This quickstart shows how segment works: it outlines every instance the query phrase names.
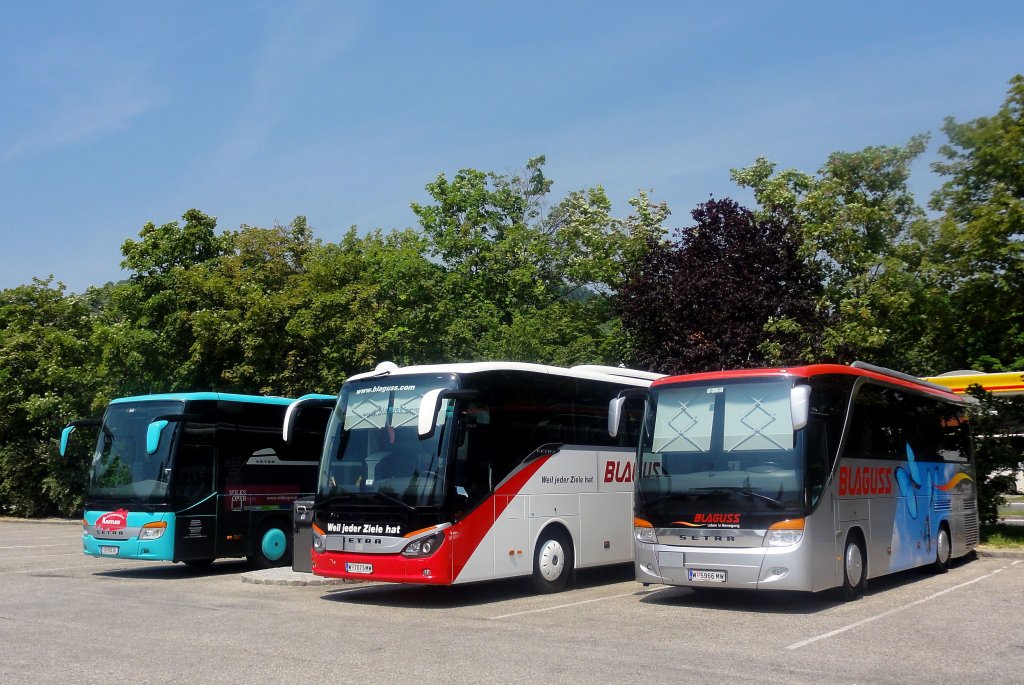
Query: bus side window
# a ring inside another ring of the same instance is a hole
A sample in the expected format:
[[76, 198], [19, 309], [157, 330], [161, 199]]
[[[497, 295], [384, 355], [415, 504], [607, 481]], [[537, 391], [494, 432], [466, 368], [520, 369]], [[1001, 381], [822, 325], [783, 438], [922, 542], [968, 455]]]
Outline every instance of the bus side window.
[[183, 441], [178, 450], [173, 480], [174, 500], [180, 508], [193, 504], [214, 491], [214, 464], [216, 457], [216, 449], [211, 445], [196, 444]]

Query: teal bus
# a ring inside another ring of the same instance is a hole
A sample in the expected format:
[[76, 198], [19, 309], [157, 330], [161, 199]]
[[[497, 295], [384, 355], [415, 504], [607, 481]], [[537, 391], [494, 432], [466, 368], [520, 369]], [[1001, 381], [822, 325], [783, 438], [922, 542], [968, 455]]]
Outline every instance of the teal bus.
[[73, 421], [62, 430], [60, 452], [65, 454], [70, 436], [79, 428], [98, 428], [84, 501], [83, 553], [98, 557], [182, 562], [194, 566], [205, 566], [218, 558], [247, 558], [255, 567], [264, 568], [289, 564], [292, 551], [292, 502], [315, 491], [322, 440], [329, 410], [303, 412], [290, 443], [283, 441], [281, 431], [287, 407], [294, 400], [286, 398], [202, 392], [143, 395], [112, 400], [100, 420]]

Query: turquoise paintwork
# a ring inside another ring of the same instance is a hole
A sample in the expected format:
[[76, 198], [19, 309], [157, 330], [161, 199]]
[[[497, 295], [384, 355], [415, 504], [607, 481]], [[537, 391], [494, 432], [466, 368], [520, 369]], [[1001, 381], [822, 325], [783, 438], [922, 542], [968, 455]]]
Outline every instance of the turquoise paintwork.
[[261, 542], [261, 547], [263, 555], [270, 561], [277, 561], [284, 555], [287, 550], [287, 540], [284, 532], [280, 529], [275, 527], [266, 532]]
[[156, 401], [164, 400], [185, 402], [192, 401], [214, 401], [245, 402], [257, 404], [287, 405], [294, 401], [290, 398], [255, 396], [210, 392], [193, 392], [189, 393], [167, 393], [118, 398], [111, 400], [110, 405], [131, 402]]
[[66, 454], [67, 445], [71, 434], [75, 431], [76, 426], [67, 426], [62, 431], [60, 439], [59, 453], [63, 458]]
[[147, 429], [147, 438], [146, 442], [147, 454], [151, 455], [157, 452], [162, 431], [168, 424], [168, 420], [159, 420], [151, 423]]
[[[84, 519], [86, 524], [83, 531], [83, 553], [97, 557], [162, 561], [173, 561], [176, 517], [174, 513], [127, 512], [127, 531], [139, 530], [144, 524], [159, 521], [164, 521], [168, 525], [160, 539], [140, 541], [137, 533], [122, 540], [97, 539], [89, 532], [101, 516], [110, 510], [98, 511], [85, 511]], [[101, 554], [101, 547], [116, 548], [117, 554]]]

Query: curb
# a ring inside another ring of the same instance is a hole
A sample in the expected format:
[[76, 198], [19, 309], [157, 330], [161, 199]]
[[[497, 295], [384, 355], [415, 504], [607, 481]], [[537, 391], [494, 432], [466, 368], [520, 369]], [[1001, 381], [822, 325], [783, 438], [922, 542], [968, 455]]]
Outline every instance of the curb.
[[294, 571], [289, 567], [274, 568], [252, 571], [241, 574], [241, 582], [262, 585], [289, 586], [333, 586], [358, 582], [335, 578], [328, 578], [316, 576], [311, 573]]
[[979, 557], [1002, 558], [1024, 559], [1024, 550], [1017, 550], [987, 549], [976, 548], [976, 551]]

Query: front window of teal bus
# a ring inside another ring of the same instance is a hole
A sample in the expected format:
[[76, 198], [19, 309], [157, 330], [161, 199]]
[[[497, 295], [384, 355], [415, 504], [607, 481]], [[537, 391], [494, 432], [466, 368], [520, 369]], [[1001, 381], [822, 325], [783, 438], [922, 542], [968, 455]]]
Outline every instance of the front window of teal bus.
[[785, 518], [804, 515], [804, 466], [801, 456], [804, 431], [794, 431], [790, 379], [764, 379], [746, 379], [657, 387], [650, 394], [638, 461], [636, 513], [655, 527], [727, 528], [761, 528]]
[[159, 420], [161, 416], [181, 415], [184, 403], [176, 401], [141, 401], [111, 404], [104, 415], [93, 459], [86, 498], [89, 502], [96, 504], [148, 505], [165, 504], [168, 499], [168, 488], [171, 471], [171, 446], [176, 434], [178, 423]]
[[430, 437], [420, 438], [417, 427], [422, 398], [431, 390], [457, 387], [455, 376], [444, 374], [377, 378], [346, 383], [329, 425], [317, 494], [326, 501], [369, 501], [376, 505], [396, 505], [403, 508], [441, 506], [444, 502], [448, 447], [453, 421], [451, 400], [442, 400], [434, 419], [436, 428]]

